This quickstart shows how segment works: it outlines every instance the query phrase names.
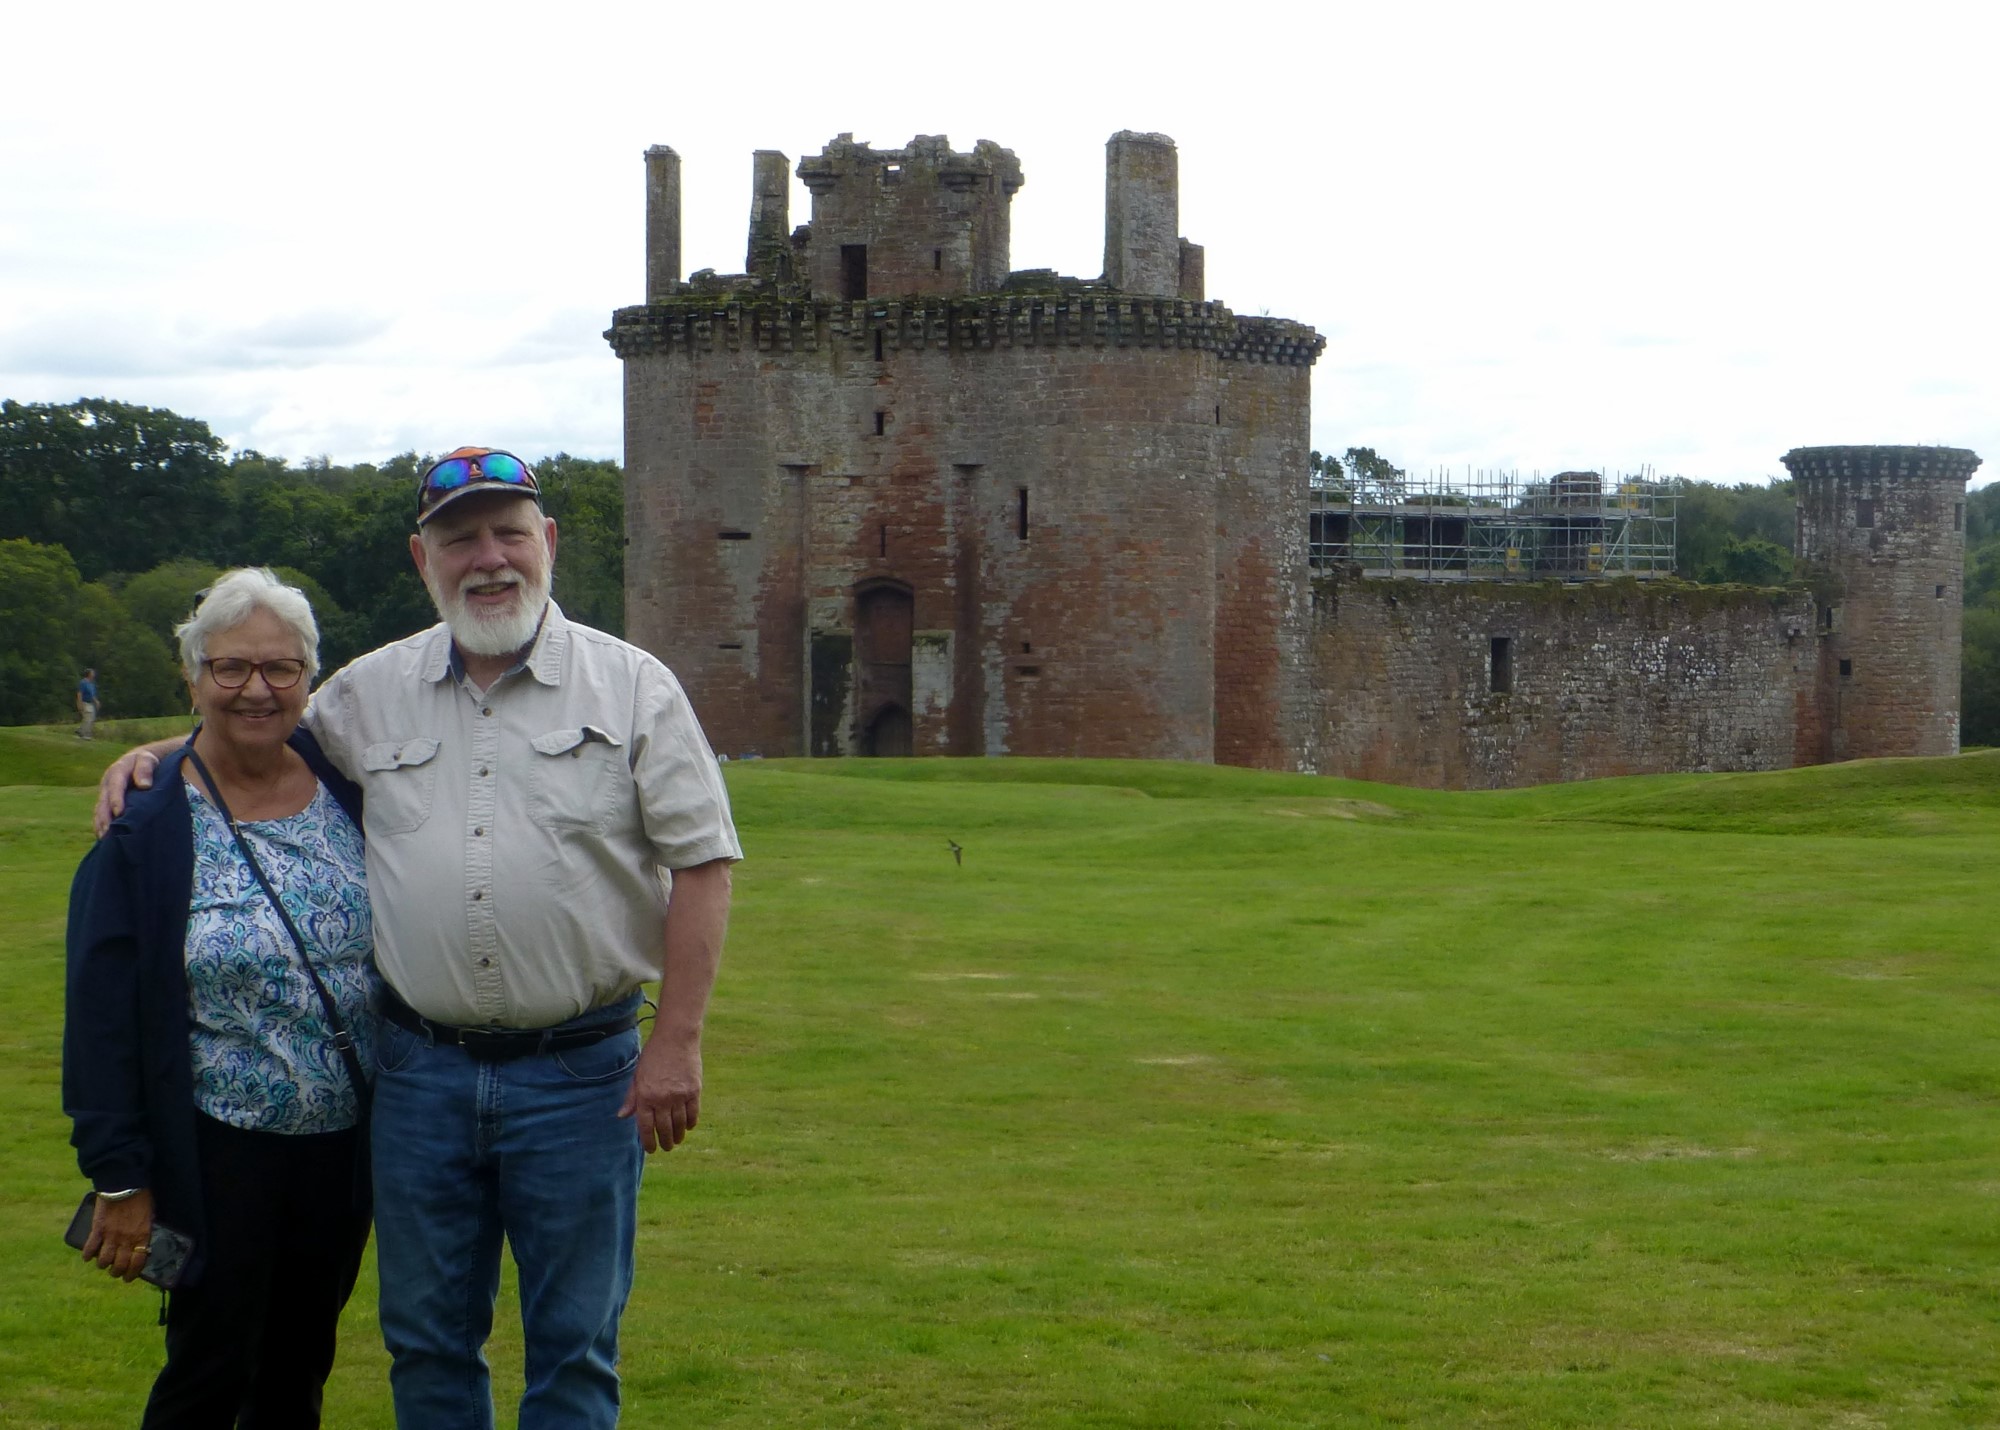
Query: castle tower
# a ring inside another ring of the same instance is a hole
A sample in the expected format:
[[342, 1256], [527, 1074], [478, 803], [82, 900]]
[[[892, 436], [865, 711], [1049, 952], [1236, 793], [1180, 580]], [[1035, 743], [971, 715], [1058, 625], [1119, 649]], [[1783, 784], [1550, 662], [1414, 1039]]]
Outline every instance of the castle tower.
[[[1959, 749], [1960, 666], [1963, 590], [1965, 485], [1982, 460], [1968, 449], [1919, 446], [1830, 446], [1794, 449], [1782, 458], [1797, 484], [1797, 554], [1824, 577], [1816, 613], [1820, 652], [1817, 706], [1818, 755], [1822, 760], [1952, 754]], [[1809, 759], [1813, 750], [1802, 738], [1800, 756]]]
[[[1009, 206], [1023, 179], [1013, 153], [985, 140], [963, 154], [935, 135], [882, 151], [842, 135], [796, 167], [812, 196], [812, 219], [779, 251], [778, 155], [757, 155], [748, 274], [650, 285], [646, 305], [618, 310], [606, 337], [625, 365], [627, 635], [676, 670], [721, 751], [734, 754], [1003, 754], [1170, 758], [1291, 767], [1291, 729], [1304, 706], [1305, 500], [1310, 368], [1324, 343], [1310, 328], [1176, 295], [1200, 274], [1200, 251], [1179, 238], [1170, 182], [1152, 211], [1135, 290], [1039, 271], [1009, 272]], [[1130, 180], [1157, 197], [1172, 166]], [[1139, 135], [1153, 160], [1173, 141]]]

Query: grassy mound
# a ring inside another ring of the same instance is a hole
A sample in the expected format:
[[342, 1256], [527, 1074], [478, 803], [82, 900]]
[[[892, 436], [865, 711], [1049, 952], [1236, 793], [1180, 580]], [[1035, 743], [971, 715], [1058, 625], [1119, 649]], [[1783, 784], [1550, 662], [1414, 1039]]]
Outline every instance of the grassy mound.
[[191, 717], [168, 717], [155, 719], [102, 721], [96, 726], [96, 740], [86, 742], [76, 738], [73, 726], [39, 726], [0, 728], [0, 786], [35, 785], [54, 787], [95, 787], [105, 767], [124, 749], [157, 739], [185, 735], [192, 727]]

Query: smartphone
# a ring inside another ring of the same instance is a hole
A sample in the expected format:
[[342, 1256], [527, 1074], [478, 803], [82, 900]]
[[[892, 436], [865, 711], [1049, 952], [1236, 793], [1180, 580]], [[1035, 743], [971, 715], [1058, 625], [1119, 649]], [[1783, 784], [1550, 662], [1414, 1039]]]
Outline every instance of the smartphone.
[[[185, 1234], [156, 1221], [151, 1230], [148, 1255], [139, 1279], [171, 1291], [180, 1282], [193, 1249], [192, 1239]], [[85, 1194], [65, 1233], [65, 1244], [80, 1251], [87, 1239], [93, 1220], [97, 1193], [92, 1191]]]

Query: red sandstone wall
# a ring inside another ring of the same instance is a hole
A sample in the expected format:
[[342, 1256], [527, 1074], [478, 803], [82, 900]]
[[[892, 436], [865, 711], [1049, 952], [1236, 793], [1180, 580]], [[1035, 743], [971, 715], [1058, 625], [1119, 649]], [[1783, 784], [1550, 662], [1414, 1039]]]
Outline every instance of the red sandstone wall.
[[1298, 769], [1309, 718], [1306, 637], [1306, 498], [1310, 387], [1310, 368], [1251, 360], [1224, 363], [1221, 399], [1222, 478], [1216, 504], [1214, 760], [1219, 763], [1274, 769]]
[[[1796, 704], [1812, 691], [1818, 665], [1807, 593], [1626, 583], [1564, 586], [1364, 580], [1321, 578], [1313, 582], [1312, 680], [1316, 698], [1316, 768], [1321, 773], [1439, 788], [1494, 788], [1642, 773], [1785, 768], [1795, 763]], [[1492, 638], [1511, 640], [1512, 691], [1491, 690]]]
[[[722, 751], [796, 754], [808, 749], [812, 633], [854, 632], [856, 588], [887, 581], [910, 590], [925, 663], [912, 721], [913, 752], [1212, 758], [1215, 750], [1220, 355], [1198, 344], [1003, 341], [944, 332], [941, 306], [841, 305], [817, 323], [811, 305], [793, 305], [791, 319], [722, 314], [672, 350], [627, 354], [628, 631], [678, 670]], [[1271, 495], [1238, 503], [1229, 528], [1249, 601], [1237, 603], [1239, 656], [1256, 666], [1239, 684], [1263, 725], [1257, 759], [1272, 764], [1282, 663], [1266, 614], [1282, 614], [1297, 533], [1252, 530], [1283, 502]], [[1303, 444], [1303, 413], [1278, 410], [1304, 396], [1302, 377], [1251, 383], [1249, 433], [1230, 480], [1245, 490], [1279, 485], [1253, 465]], [[836, 749], [853, 750], [856, 717], [867, 715], [848, 691]]]

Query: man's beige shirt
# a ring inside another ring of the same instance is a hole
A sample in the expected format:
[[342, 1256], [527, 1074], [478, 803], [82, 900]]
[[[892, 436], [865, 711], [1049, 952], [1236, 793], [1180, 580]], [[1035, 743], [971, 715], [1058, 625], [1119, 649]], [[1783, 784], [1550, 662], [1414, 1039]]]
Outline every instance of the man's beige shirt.
[[444, 624], [364, 655], [333, 675], [313, 696], [305, 721], [335, 765], [361, 785], [378, 967], [391, 989], [426, 1017], [453, 1024], [544, 1028], [613, 1001], [660, 975], [666, 896], [661, 872], [741, 856], [718, 764], [675, 677], [656, 658], [614, 637], [567, 621], [553, 602], [526, 662], [483, 693], [451, 669], [451, 638]]

